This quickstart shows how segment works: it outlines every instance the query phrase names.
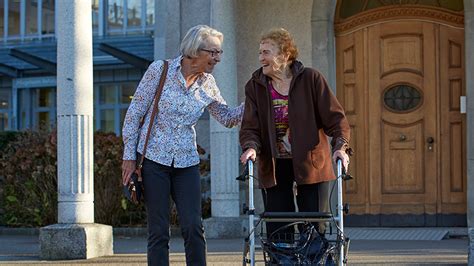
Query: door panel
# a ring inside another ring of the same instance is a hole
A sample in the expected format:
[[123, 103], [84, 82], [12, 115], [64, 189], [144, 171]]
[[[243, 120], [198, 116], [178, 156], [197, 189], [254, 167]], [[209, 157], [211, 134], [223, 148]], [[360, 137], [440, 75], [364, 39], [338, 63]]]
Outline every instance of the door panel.
[[418, 166], [423, 164], [423, 158], [419, 151], [421, 146], [423, 146], [423, 125], [421, 120], [414, 124], [401, 126], [383, 122], [382, 127], [383, 152], [382, 157], [382, 184], [381, 193], [385, 195], [394, 194], [424, 194], [424, 173], [423, 168]]
[[351, 128], [351, 146], [356, 151], [355, 155], [351, 158], [350, 171], [352, 175], [358, 177], [348, 182], [344, 182], [345, 200], [351, 203], [351, 213], [365, 213], [368, 209], [368, 197], [366, 184], [369, 183], [367, 167], [368, 163], [367, 126], [367, 118], [366, 114], [367, 110], [367, 96], [363, 89], [366, 87], [364, 54], [366, 53], [364, 44], [366, 41], [366, 31], [364, 30], [340, 38], [336, 45], [338, 50], [342, 56], [337, 56], [337, 73], [338, 77], [343, 77], [342, 82], [337, 82], [337, 95], [339, 99], [344, 106]]
[[[368, 49], [371, 53], [368, 70], [370, 74], [369, 87], [377, 97], [371, 97], [373, 112], [369, 111], [371, 144], [369, 149], [371, 153], [381, 149], [381, 157], [375, 157], [371, 164], [371, 181], [377, 180], [378, 185], [370, 191], [372, 197], [380, 200], [375, 204], [380, 204], [380, 212], [390, 214], [414, 214], [429, 213], [428, 209], [432, 211], [432, 205], [436, 204], [437, 190], [436, 150], [433, 146], [429, 151], [423, 141], [429, 137], [436, 138], [436, 84], [435, 65], [432, 61], [435, 56], [435, 32], [433, 24], [421, 22], [395, 22], [387, 24], [380, 24], [369, 27], [369, 36]], [[414, 98], [404, 92], [394, 96], [395, 102], [399, 103], [398, 110], [388, 107], [387, 92], [390, 88], [395, 88], [400, 85], [420, 94], [421, 100], [418, 105], [408, 110], [403, 104], [405, 100]]]
[[467, 178], [466, 173], [466, 156], [465, 115], [460, 113], [460, 96], [465, 95], [464, 71], [464, 37], [462, 29], [454, 29], [446, 26], [440, 25], [440, 95], [441, 123], [441, 154], [440, 158], [441, 166], [441, 196], [439, 212], [444, 213], [465, 213], [466, 205], [466, 182]]
[[337, 95], [344, 106], [353, 131], [351, 145], [355, 148], [356, 154], [351, 160], [351, 171], [356, 178], [345, 186], [346, 199], [351, 205], [351, 214], [464, 214], [466, 209], [465, 115], [460, 114], [460, 96], [465, 95], [464, 72], [464, 30], [426, 21], [400, 20], [377, 24], [337, 37]]

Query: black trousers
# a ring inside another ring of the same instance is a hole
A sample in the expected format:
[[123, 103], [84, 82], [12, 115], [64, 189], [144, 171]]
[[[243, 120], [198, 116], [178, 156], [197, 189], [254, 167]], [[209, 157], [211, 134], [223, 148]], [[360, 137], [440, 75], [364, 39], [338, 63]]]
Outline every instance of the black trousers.
[[145, 191], [145, 203], [147, 211], [148, 233], [148, 244], [147, 253], [148, 265], [153, 266], [169, 265], [170, 216], [170, 196], [176, 204], [180, 225], [182, 235], [184, 239], [186, 262], [187, 265], [206, 265], [206, 242], [202, 223], [201, 208], [201, 190], [199, 170], [198, 165], [186, 168], [176, 168], [159, 164], [150, 160], [145, 159], [143, 165], [142, 172]]
[[[294, 177], [292, 159], [276, 159], [275, 164], [275, 173], [277, 184], [276, 186], [262, 190], [265, 211], [270, 212], [296, 212], [293, 189]], [[313, 184], [299, 185], [297, 187], [296, 204], [299, 212], [315, 212], [319, 211], [326, 212], [328, 211], [329, 194], [329, 184], [327, 182]], [[278, 229], [289, 223], [277, 222], [266, 222], [267, 235], [269, 236]], [[279, 233], [291, 234], [295, 231], [291, 228], [283, 231], [279, 231]], [[321, 223], [316, 226], [320, 232], [324, 232], [324, 223]], [[286, 238], [287, 237], [281, 234], [277, 237], [282, 237]]]

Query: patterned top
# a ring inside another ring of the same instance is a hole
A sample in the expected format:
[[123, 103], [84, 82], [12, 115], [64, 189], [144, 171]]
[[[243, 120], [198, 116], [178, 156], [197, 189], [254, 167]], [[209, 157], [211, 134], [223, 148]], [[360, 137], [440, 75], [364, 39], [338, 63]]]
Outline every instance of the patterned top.
[[[186, 88], [186, 82], [181, 72], [181, 65], [182, 55], [170, 61], [169, 67], [160, 101], [158, 106], [159, 110], [151, 131], [145, 158], [161, 164], [181, 168], [190, 167], [199, 163], [199, 156], [197, 151], [195, 125], [206, 108], [215, 119], [226, 127], [232, 127], [237, 125], [241, 122], [244, 106], [243, 104], [235, 108], [229, 108], [221, 95], [214, 78], [211, 74], [204, 73], [192, 84], [190, 88]], [[145, 73], [137, 88], [126, 114], [122, 131], [124, 146], [123, 160], [136, 160], [136, 151], [142, 154], [147, 131], [150, 121], [153, 98], [158, 85], [164, 62], [160, 60], [152, 63]], [[141, 129], [139, 127], [140, 119], [145, 116], [144, 123]]]
[[291, 143], [289, 123], [288, 110], [288, 96], [283, 95], [276, 91], [271, 83], [269, 83], [268, 87], [270, 91], [274, 113], [276, 136], [277, 158], [291, 158]]

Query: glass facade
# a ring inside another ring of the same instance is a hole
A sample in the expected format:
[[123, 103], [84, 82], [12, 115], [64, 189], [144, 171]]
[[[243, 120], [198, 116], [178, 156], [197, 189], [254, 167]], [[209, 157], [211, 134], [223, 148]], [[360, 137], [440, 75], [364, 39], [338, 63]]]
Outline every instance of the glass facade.
[[[134, 82], [116, 83], [96, 85], [94, 88], [94, 127], [95, 131], [112, 132], [120, 136], [125, 115], [139, 81]], [[44, 87], [42, 88], [30, 88], [18, 89], [18, 129], [46, 129], [50, 130], [56, 126], [57, 107], [56, 96], [56, 88], [52, 87]], [[10, 128], [11, 121], [8, 119], [12, 117], [11, 108], [11, 89], [0, 89], [0, 131], [4, 131]]]
[[127, 83], [113, 84], [104, 84], [96, 86], [94, 95], [95, 97], [94, 101], [95, 105], [94, 114], [94, 126], [95, 130], [106, 132], [114, 132], [118, 135], [120, 135], [122, 126], [126, 112], [135, 91], [138, 82], [125, 82]]
[[[44, 128], [50, 129], [56, 126], [56, 89], [53, 83], [36, 82], [34, 76], [30, 82], [27, 74], [16, 81], [23, 79], [20, 87], [14, 87], [14, 79], [3, 75], [0, 80], [0, 131]], [[36, 39], [55, 38], [56, 11], [58, 0], [0, 0], [0, 43], [7, 45], [22, 42], [29, 42]], [[93, 34], [101, 36], [113, 35], [150, 34], [153, 30], [155, 19], [154, 12], [155, 0], [90, 0], [91, 5]], [[107, 78], [95, 81], [100, 83], [94, 85], [94, 129], [120, 134], [123, 121], [137, 84], [138, 75], [128, 78], [133, 81], [124, 81], [124, 78], [119, 78], [120, 82], [115, 82], [115, 77], [111, 77], [106, 74]]]
[[[0, 0], [0, 40], [7, 41], [19, 41], [55, 37], [55, 0]], [[155, 0], [91, 0], [92, 16], [92, 25], [94, 34], [102, 36], [111, 35], [120, 35], [152, 33], [155, 19], [154, 14], [154, 4]]]
[[107, 17], [106, 22], [106, 35], [128, 34], [132, 34], [148, 32], [153, 30], [154, 20], [154, 0], [108, 0], [106, 10]]

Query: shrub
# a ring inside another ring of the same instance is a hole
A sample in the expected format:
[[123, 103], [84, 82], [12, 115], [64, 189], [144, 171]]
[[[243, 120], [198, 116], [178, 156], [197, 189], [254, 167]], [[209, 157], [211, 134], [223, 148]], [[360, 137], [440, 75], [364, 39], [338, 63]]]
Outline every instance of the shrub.
[[21, 132], [13, 131], [2, 131], [4, 132], [0, 132], [0, 153], [5, 148], [8, 143], [15, 140], [20, 133]]
[[2, 184], [3, 190], [1, 200], [4, 213], [2, 219], [3, 224], [15, 226], [40, 226], [55, 223], [57, 219], [57, 195], [56, 191], [57, 185], [56, 176], [56, 147], [55, 134], [45, 134], [45, 132], [37, 132], [27, 131], [17, 135], [16, 139], [6, 144], [0, 156], [0, 167], [2, 170], [4, 179]]
[[137, 226], [146, 224], [145, 208], [142, 204], [137, 206], [131, 203], [122, 196], [122, 189], [121, 166], [122, 161], [123, 147], [121, 138], [112, 133], [103, 133], [97, 132], [94, 136], [94, 182], [95, 216], [96, 222], [116, 226]]
[[[3, 150], [0, 154], [0, 168], [4, 179], [1, 185], [4, 191], [0, 191], [0, 204], [3, 208], [3, 215], [0, 219], [0, 224], [11, 226], [19, 226], [34, 227], [57, 223], [57, 160], [56, 155], [57, 145], [56, 131], [50, 133], [43, 131], [38, 132], [26, 131], [9, 136], [9, 142], [5, 141]], [[112, 133], [105, 133], [95, 132], [94, 137], [94, 186], [95, 222], [115, 226], [142, 226], [146, 224], [145, 208], [142, 204], [138, 206], [132, 204], [125, 199], [122, 194], [121, 169], [123, 147], [121, 138]], [[202, 202], [203, 206], [203, 217], [210, 217], [210, 199], [205, 197]], [[209, 160], [202, 160], [200, 168], [202, 176], [208, 176], [209, 166]], [[177, 225], [177, 216], [175, 207], [171, 206], [171, 215], [170, 220], [173, 224]]]

